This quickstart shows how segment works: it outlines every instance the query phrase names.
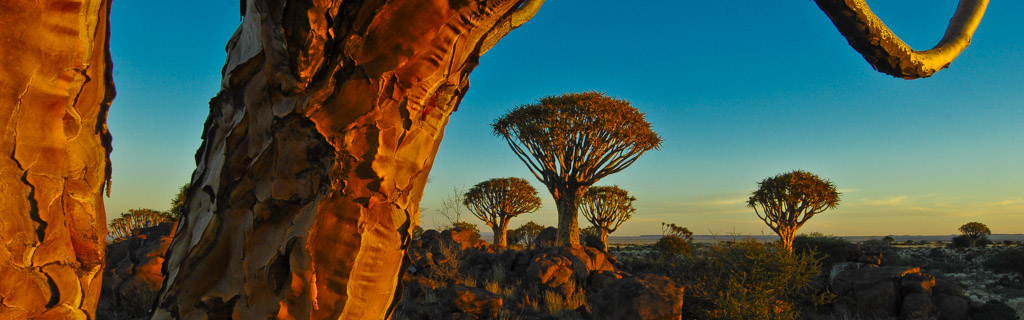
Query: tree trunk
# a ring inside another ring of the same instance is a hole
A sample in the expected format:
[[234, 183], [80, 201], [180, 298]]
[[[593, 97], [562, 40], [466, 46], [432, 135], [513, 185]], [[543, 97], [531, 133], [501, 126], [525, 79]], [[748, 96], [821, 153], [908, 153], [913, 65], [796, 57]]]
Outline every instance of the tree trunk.
[[108, 47], [109, 0], [35, 1], [13, 0], [0, 2], [0, 101], [0, 153], [0, 216], [0, 319], [88, 319], [93, 318], [100, 290], [105, 251], [106, 222], [101, 195], [109, 178], [110, 137], [105, 120], [114, 93]]
[[793, 241], [795, 234], [796, 230], [784, 227], [780, 227], [777, 232], [785, 249], [792, 253], [793, 251]]
[[496, 248], [501, 249], [505, 249], [507, 246], [507, 223], [502, 223], [492, 228], [494, 236], [493, 244]]
[[575, 246], [580, 244], [580, 239], [578, 221], [578, 205], [579, 197], [587, 187], [570, 187], [554, 195], [558, 214], [558, 236], [557, 240], [559, 244], [567, 246]]
[[608, 245], [608, 237], [609, 233], [607, 229], [599, 227], [598, 226], [600, 240], [603, 248], [607, 251]]
[[222, 91], [212, 99], [184, 216], [167, 256], [165, 279], [153, 318], [312, 318], [377, 319], [389, 316], [400, 296], [400, 278], [408, 263], [404, 258], [419, 216], [418, 204], [446, 123], [468, 89], [468, 75], [484, 52], [509, 31], [527, 21], [541, 5], [541, 0], [499, 1], [400, 0], [353, 2], [248, 0], [243, 22], [228, 44], [228, 59], [223, 70]]

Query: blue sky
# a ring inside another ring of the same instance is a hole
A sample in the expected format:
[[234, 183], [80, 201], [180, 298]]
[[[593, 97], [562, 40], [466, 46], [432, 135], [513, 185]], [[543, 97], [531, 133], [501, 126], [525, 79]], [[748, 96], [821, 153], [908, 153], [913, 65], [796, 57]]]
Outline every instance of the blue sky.
[[[513, 220], [513, 227], [530, 219], [546, 225], [556, 225], [554, 202], [500, 138], [491, 134], [489, 123], [514, 106], [533, 102], [545, 95], [594, 90], [631, 101], [664, 137], [663, 149], [648, 153], [627, 170], [602, 180], [599, 184], [616, 184], [637, 196], [637, 212], [617, 235], [659, 234], [661, 221], [687, 226], [698, 234], [771, 234], [743, 202], [761, 179], [795, 169], [808, 170], [834, 182], [843, 194], [839, 208], [814, 218], [800, 231], [842, 235], [951, 234], [966, 221], [986, 222], [997, 233], [1024, 233], [1024, 53], [1024, 29], [1018, 21], [1024, 5], [1021, 1], [993, 1], [970, 47], [947, 69], [926, 80], [905, 81], [877, 73], [849, 46], [812, 1], [547, 1], [536, 17], [486, 53], [471, 77], [471, 89], [449, 124], [425, 192], [422, 224], [428, 228], [442, 221], [434, 212], [453, 187], [466, 187], [494, 177], [515, 176], [529, 179], [545, 198], [542, 210]], [[107, 201], [108, 219], [136, 206], [165, 210], [178, 187], [189, 180], [210, 98], [218, 91], [225, 44], [239, 22], [237, 1], [121, 2], [113, 4], [111, 47], [118, 93], [108, 119], [114, 139], [112, 196]], [[953, 0], [868, 1], [888, 25], [914, 48], [927, 49], [939, 40], [957, 2]]]

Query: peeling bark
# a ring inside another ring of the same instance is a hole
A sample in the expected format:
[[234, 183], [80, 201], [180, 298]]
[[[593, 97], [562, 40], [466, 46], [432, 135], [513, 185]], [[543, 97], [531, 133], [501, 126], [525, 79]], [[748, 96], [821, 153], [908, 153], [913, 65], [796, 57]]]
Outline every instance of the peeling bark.
[[864, 0], [815, 0], [821, 10], [826, 13], [851, 46], [860, 53], [878, 71], [900, 78], [913, 79], [928, 77], [940, 70], [945, 68], [970, 44], [971, 38], [983, 16], [989, 0], [960, 0], [956, 11], [950, 21], [944, 36], [936, 46], [926, 51], [915, 51], [892, 32], [870, 9]]
[[542, 0], [470, 1], [411, 0], [358, 2], [246, 0], [244, 20], [229, 43], [220, 94], [212, 99], [184, 216], [169, 251], [165, 269], [166, 277], [153, 318], [315, 318], [376, 319], [389, 315], [400, 295], [400, 276], [406, 267], [405, 254], [419, 217], [418, 204], [447, 121], [468, 89], [468, 77], [482, 53], [508, 32], [529, 19], [541, 5]]
[[101, 194], [109, 177], [110, 136], [105, 125], [106, 114], [114, 95], [108, 46], [109, 1], [99, 0], [28, 1], [15, 0], [0, 2], [0, 101], [0, 192], [0, 218], [0, 319], [88, 319], [94, 315], [100, 290], [105, 251], [105, 217]]

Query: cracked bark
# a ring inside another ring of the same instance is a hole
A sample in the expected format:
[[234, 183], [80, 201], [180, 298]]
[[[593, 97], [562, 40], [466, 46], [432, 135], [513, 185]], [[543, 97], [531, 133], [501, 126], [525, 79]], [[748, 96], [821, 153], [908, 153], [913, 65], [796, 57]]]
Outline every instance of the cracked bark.
[[110, 137], [105, 124], [106, 114], [114, 94], [108, 50], [108, 29], [109, 0], [33, 1], [14, 0], [0, 3], [0, 110], [0, 189], [4, 193], [0, 198], [0, 280], [0, 319], [88, 319], [94, 314], [100, 289], [105, 250], [105, 218], [102, 200], [104, 185], [109, 178]]
[[389, 315], [400, 294], [400, 276], [408, 263], [403, 259], [419, 217], [418, 204], [447, 121], [468, 89], [468, 76], [482, 54], [504, 35], [530, 18], [543, 3], [539, 0], [474, 1], [422, 0], [375, 1], [295, 1], [251, 0], [244, 2], [244, 20], [229, 43], [220, 93], [212, 101], [182, 222], [171, 245], [165, 267], [166, 278], [152, 318], [315, 318], [376, 319]]
[[852, 47], [860, 53], [877, 71], [905, 79], [914, 79], [928, 77], [938, 71], [947, 67], [970, 43], [972, 35], [980, 23], [987, 7], [989, 0], [960, 0], [956, 10], [943, 37], [937, 45], [931, 49], [923, 51], [914, 50], [893, 33], [870, 9], [865, 0], [815, 0], [821, 10], [826, 14]]

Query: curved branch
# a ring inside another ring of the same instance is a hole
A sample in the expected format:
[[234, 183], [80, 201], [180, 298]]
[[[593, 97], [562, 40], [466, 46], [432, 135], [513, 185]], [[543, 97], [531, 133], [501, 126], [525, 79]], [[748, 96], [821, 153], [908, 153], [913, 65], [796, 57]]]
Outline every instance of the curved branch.
[[825, 12], [840, 32], [844, 35], [851, 46], [860, 53], [878, 71], [907, 80], [928, 77], [947, 66], [970, 44], [971, 38], [983, 16], [989, 0], [960, 0], [958, 7], [950, 21], [944, 36], [936, 46], [926, 51], [915, 51], [892, 32], [870, 9], [864, 0], [815, 0], [821, 10]]

